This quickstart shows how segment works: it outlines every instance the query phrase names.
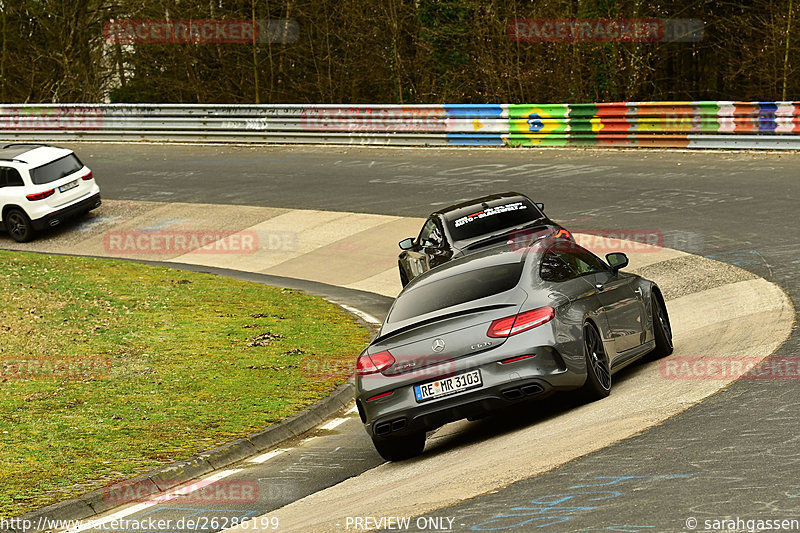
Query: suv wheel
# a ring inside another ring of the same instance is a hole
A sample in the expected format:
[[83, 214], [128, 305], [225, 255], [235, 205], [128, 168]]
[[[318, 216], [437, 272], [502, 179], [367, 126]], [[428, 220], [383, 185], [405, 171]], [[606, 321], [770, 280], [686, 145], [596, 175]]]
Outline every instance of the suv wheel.
[[11, 237], [16, 241], [21, 243], [30, 241], [34, 235], [34, 230], [31, 222], [28, 216], [21, 209], [13, 208], [7, 211], [4, 217], [6, 229]]

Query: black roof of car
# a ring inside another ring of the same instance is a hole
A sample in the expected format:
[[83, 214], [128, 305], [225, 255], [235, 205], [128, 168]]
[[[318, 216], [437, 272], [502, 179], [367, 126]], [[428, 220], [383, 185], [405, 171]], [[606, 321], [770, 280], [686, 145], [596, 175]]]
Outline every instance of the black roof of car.
[[37, 148], [49, 145], [30, 143], [16, 143], [14, 144], [8, 144], [0, 148], [0, 160], [15, 160], [21, 155]]
[[514, 200], [517, 201], [524, 200], [531, 201], [528, 197], [520, 193], [514, 192], [506, 192], [493, 194], [454, 204], [436, 211], [431, 215], [441, 215], [448, 219], [465, 209], [473, 207], [477, 207], [486, 204], [500, 203], [504, 201]]

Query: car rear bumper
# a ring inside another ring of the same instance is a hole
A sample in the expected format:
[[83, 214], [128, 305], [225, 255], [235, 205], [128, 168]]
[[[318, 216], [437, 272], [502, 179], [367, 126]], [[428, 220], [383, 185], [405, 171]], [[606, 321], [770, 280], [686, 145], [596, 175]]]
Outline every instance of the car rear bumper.
[[534, 379], [483, 389], [472, 394], [468, 393], [448, 400], [439, 401], [426, 406], [390, 414], [380, 417], [372, 423], [365, 425], [368, 434], [372, 437], [387, 438], [432, 430], [450, 422], [466, 418], [476, 418], [518, 403], [536, 398], [542, 398], [559, 389], [571, 389], [575, 386], [554, 386], [546, 381], [538, 379]]
[[39, 231], [51, 227], [57, 226], [65, 220], [82, 213], [87, 212], [100, 206], [101, 202], [100, 192], [95, 194], [68, 206], [52, 212], [44, 216], [31, 221], [35, 230]]
[[[478, 418], [494, 411], [525, 401], [544, 397], [555, 391], [579, 388], [585, 382], [585, 375], [561, 367], [557, 369], [552, 366], [545, 368], [537, 365], [541, 360], [524, 364], [502, 367], [503, 378], [499, 378], [497, 365], [479, 365], [485, 385], [480, 388], [440, 399], [418, 403], [410, 396], [409, 388], [398, 390], [388, 398], [369, 401], [365, 409], [366, 400], [363, 395], [357, 395], [357, 406], [366, 430], [371, 437], [386, 438], [435, 429], [447, 423], [466, 418]], [[398, 395], [404, 398], [391, 398]]]

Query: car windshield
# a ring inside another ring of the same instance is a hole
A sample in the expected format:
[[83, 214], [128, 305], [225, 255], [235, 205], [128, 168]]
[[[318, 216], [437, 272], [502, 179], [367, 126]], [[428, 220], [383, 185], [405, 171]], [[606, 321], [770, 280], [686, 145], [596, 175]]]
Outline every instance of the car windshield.
[[414, 287], [398, 297], [386, 322], [394, 323], [497, 294], [510, 290], [518, 284], [522, 273], [524, 261], [494, 265], [463, 272]]
[[55, 181], [80, 170], [83, 166], [82, 162], [74, 154], [70, 154], [51, 162], [30, 170], [31, 179], [34, 184], [45, 184]]
[[525, 200], [505, 202], [491, 207], [477, 206], [459, 210], [449, 215], [447, 221], [448, 229], [454, 241], [470, 240], [482, 236], [487, 236], [499, 233], [504, 230], [538, 220], [543, 217], [541, 213], [531, 202]]

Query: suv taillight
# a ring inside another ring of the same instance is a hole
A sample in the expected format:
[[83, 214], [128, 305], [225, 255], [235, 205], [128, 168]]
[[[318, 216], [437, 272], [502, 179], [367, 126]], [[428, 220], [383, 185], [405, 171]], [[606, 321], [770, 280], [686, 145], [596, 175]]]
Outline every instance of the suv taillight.
[[83, 176], [82, 177], [81, 179], [86, 181], [94, 179], [93, 178], [93, 172], [91, 171], [89, 171], [89, 173]]
[[492, 322], [487, 332], [487, 336], [495, 338], [505, 338], [537, 327], [551, 320], [555, 314], [554, 308], [547, 306], [499, 319]]
[[51, 189], [46, 191], [26, 195], [26, 198], [31, 201], [36, 201], [44, 199], [54, 194], [55, 189]]
[[383, 351], [371, 355], [364, 353], [359, 356], [356, 363], [356, 374], [361, 375], [369, 374], [381, 372], [394, 364], [395, 360], [389, 351]]

